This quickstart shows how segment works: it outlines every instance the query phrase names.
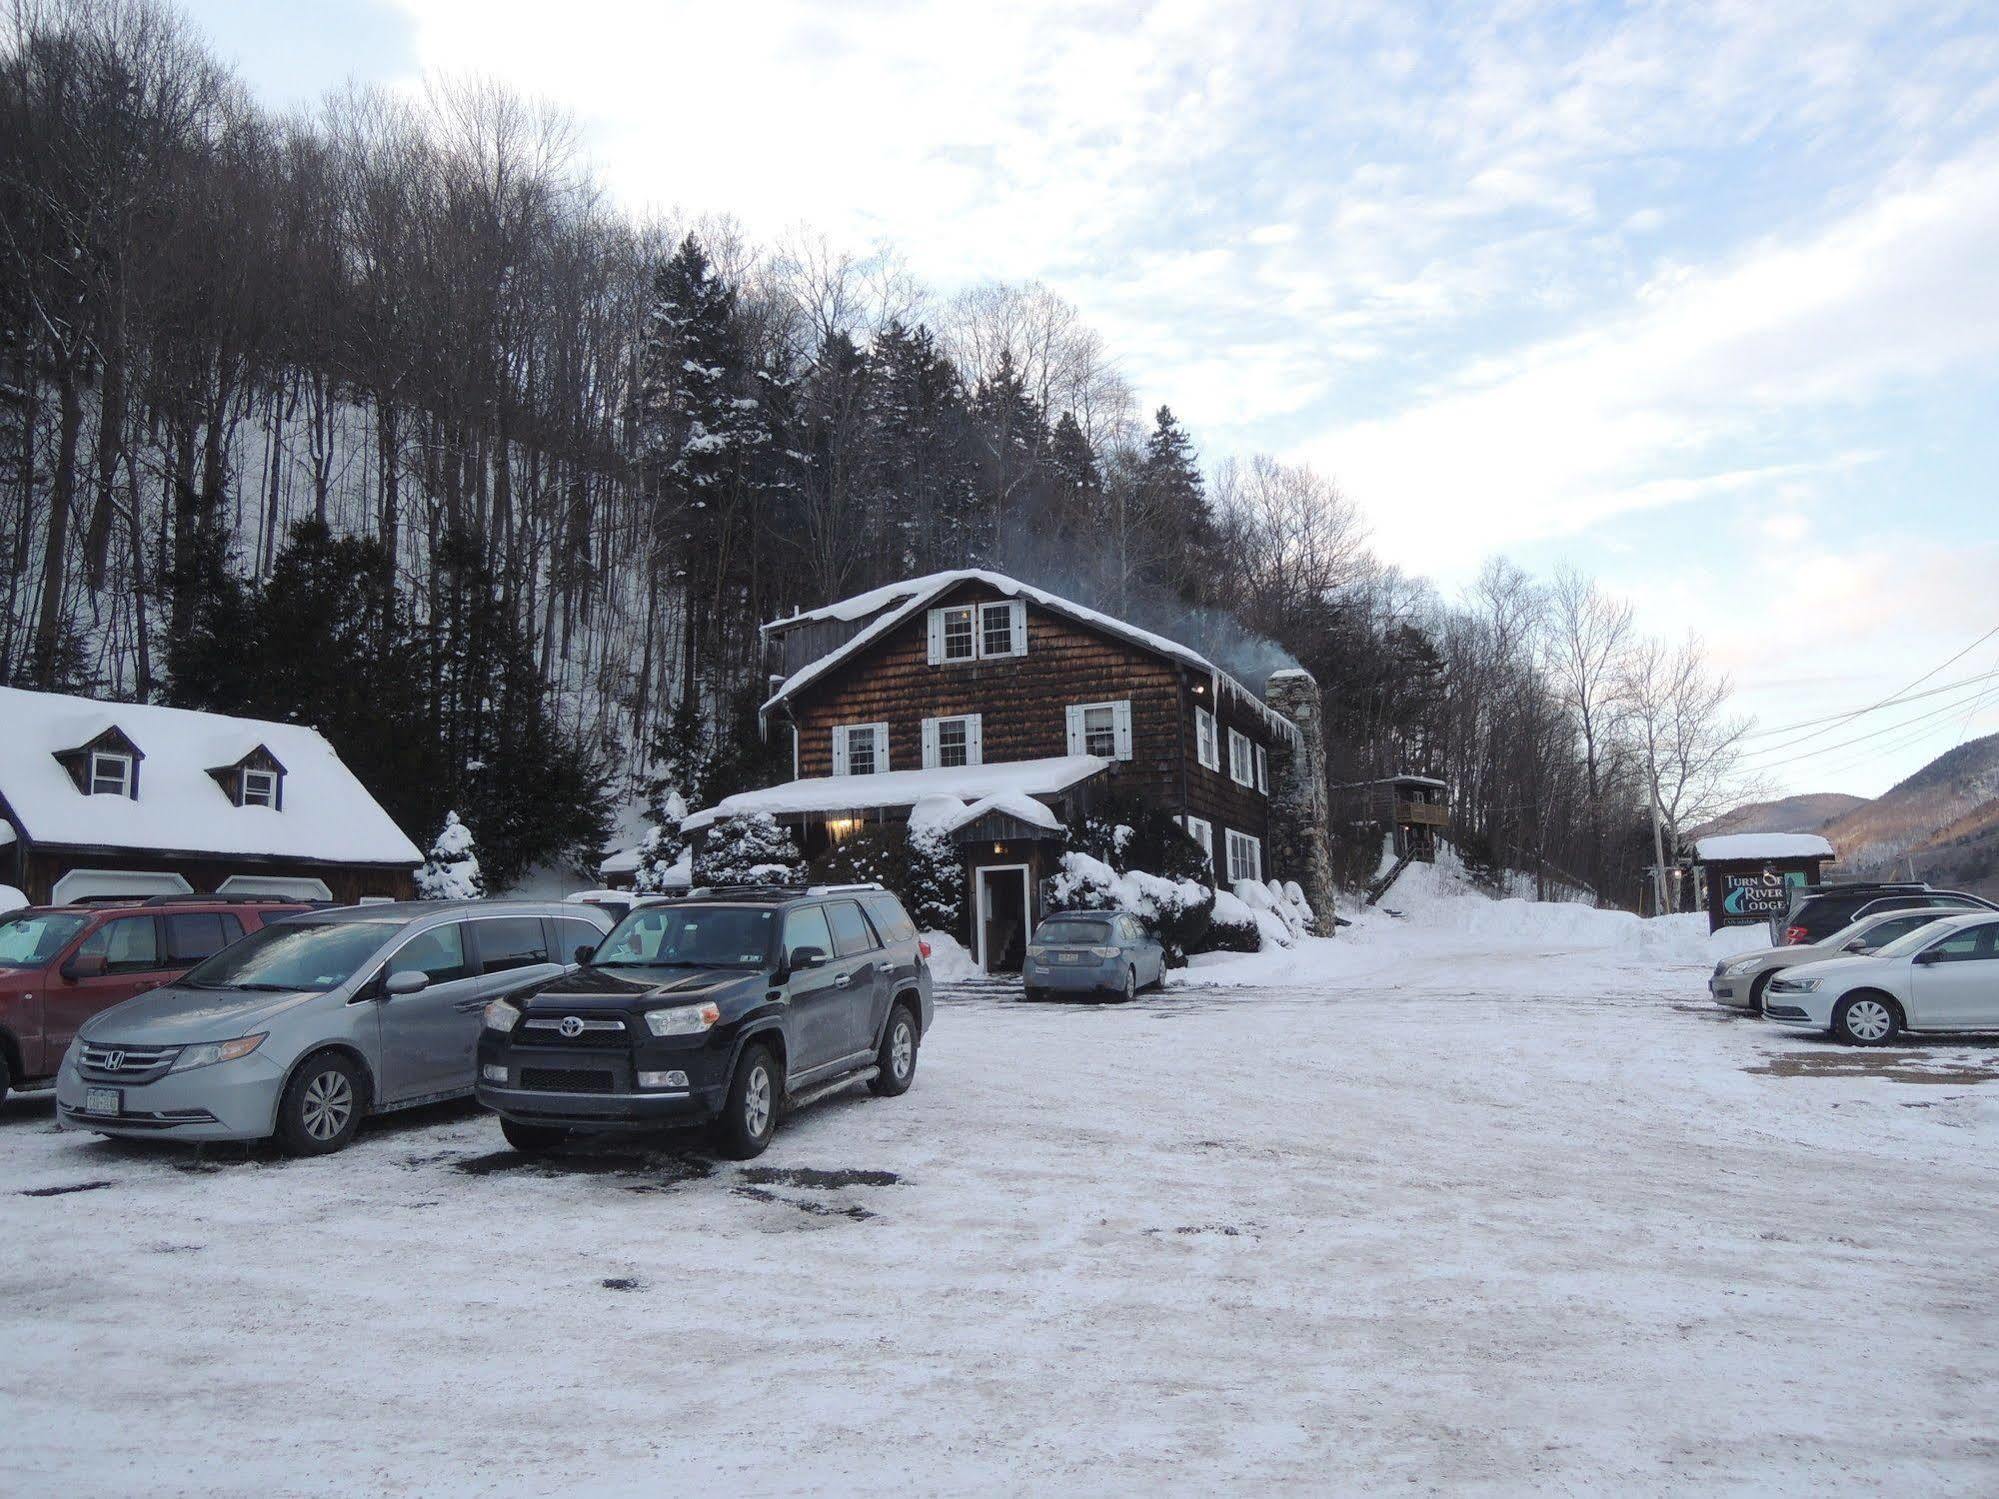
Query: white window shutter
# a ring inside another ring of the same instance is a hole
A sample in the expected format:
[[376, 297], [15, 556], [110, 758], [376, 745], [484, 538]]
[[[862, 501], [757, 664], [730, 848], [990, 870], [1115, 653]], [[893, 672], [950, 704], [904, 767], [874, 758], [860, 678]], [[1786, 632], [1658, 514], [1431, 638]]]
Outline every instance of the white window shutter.
[[873, 724], [875, 751], [875, 772], [885, 772], [890, 769], [889, 756], [889, 740], [888, 725], [884, 723]]
[[1072, 705], [1067, 708], [1067, 751], [1071, 756], [1085, 754], [1085, 743], [1083, 721], [1083, 711], [1080, 705]]
[[1024, 600], [1015, 599], [1010, 603], [1011, 651], [1014, 656], [1024, 656], [1027, 652], [1027, 638]]
[[925, 718], [922, 723], [922, 768], [927, 769], [937, 768], [940, 762], [938, 720], [934, 718]]
[[966, 724], [966, 756], [968, 765], [982, 765], [982, 716], [978, 714], [967, 715]]
[[849, 774], [848, 748], [846, 735], [844, 726], [835, 726], [832, 732], [832, 753], [833, 775], [842, 776]]
[[933, 609], [928, 612], [927, 620], [928, 630], [928, 664], [933, 665], [942, 664], [944, 657], [944, 634], [943, 613], [942, 609]]
[[1113, 704], [1113, 714], [1116, 758], [1121, 761], [1130, 760], [1133, 752], [1132, 741], [1131, 706], [1129, 700], [1123, 700]]

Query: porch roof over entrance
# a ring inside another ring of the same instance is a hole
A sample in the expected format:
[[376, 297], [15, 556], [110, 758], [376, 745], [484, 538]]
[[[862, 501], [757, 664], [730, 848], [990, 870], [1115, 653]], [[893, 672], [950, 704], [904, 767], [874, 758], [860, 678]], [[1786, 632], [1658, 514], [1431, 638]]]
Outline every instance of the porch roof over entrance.
[[1056, 796], [1102, 772], [1111, 762], [1099, 756], [1078, 755], [970, 766], [882, 772], [868, 775], [807, 778], [727, 797], [713, 807], [690, 814], [681, 826], [688, 831], [699, 830], [732, 815], [761, 812], [773, 815], [903, 810], [928, 797], [948, 796], [974, 804], [990, 799]]

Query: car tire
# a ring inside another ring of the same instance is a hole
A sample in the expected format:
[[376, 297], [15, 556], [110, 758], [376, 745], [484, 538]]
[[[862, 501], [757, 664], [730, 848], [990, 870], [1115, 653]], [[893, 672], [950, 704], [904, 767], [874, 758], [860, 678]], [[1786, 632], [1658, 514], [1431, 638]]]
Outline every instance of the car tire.
[[868, 1084], [871, 1092], [880, 1097], [898, 1097], [912, 1086], [920, 1044], [920, 1028], [915, 1015], [906, 1002], [898, 1001], [892, 1008], [877, 1057], [877, 1075]]
[[1881, 1046], [1893, 1040], [1901, 1028], [1901, 1018], [1894, 1002], [1886, 996], [1870, 991], [1862, 991], [1842, 999], [1834, 1009], [1831, 1028], [1835, 1038], [1847, 1044], [1862, 1046]]
[[346, 1055], [326, 1050], [310, 1057], [295, 1070], [280, 1099], [276, 1133], [284, 1149], [292, 1155], [308, 1156], [335, 1153], [351, 1142], [365, 1107], [365, 1085], [360, 1068]]
[[0, 1104], [4, 1104], [11, 1085], [11, 1077], [6, 1057], [4, 1051], [0, 1051]]
[[511, 1148], [522, 1154], [539, 1154], [554, 1149], [568, 1139], [570, 1131], [563, 1127], [533, 1124], [502, 1117], [500, 1123], [503, 1136]]
[[715, 1133], [718, 1151], [727, 1159], [748, 1160], [764, 1153], [775, 1131], [782, 1092], [781, 1074], [770, 1048], [755, 1042], [746, 1048], [739, 1059]]
[[1748, 1011], [1754, 1015], [1760, 1015], [1764, 1013], [1766, 991], [1771, 980], [1775, 975], [1774, 971], [1761, 974], [1753, 983], [1749, 996]]
[[1113, 995], [1114, 1000], [1119, 1003], [1131, 1003], [1135, 998], [1138, 990], [1135, 967], [1128, 966], [1122, 990]]

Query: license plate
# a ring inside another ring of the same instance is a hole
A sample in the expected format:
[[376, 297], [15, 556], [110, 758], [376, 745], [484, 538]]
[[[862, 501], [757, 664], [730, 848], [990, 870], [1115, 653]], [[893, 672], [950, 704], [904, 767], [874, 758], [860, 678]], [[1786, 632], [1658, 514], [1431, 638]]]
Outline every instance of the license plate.
[[1070, 964], [1082, 963], [1086, 960], [1087, 954], [1071, 952], [1056, 953], [1056, 962]]
[[121, 1093], [118, 1089], [92, 1088], [86, 1091], [85, 1112], [92, 1114], [111, 1115], [115, 1116], [121, 1113]]

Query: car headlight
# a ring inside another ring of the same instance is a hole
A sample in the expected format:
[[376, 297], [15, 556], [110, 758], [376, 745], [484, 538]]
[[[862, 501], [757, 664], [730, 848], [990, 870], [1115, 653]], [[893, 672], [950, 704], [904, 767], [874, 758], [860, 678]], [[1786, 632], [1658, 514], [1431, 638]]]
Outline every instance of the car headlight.
[[719, 1019], [719, 1009], [714, 1003], [689, 1004], [645, 1012], [644, 1018], [649, 1031], [656, 1037], [697, 1034], [711, 1028]]
[[521, 1011], [504, 1000], [493, 1000], [483, 1010], [483, 1023], [485, 1028], [500, 1032], [511, 1032], [521, 1017]]
[[1822, 980], [1816, 977], [1796, 978], [1783, 977], [1773, 980], [1770, 987], [1774, 992], [1789, 993], [1803, 993], [1814, 992], [1820, 988]]
[[267, 1033], [259, 1033], [227, 1041], [184, 1047], [169, 1068], [172, 1073], [237, 1059], [250, 1054], [258, 1048]]
[[1720, 971], [1723, 976], [1733, 977], [1743, 975], [1756, 967], [1759, 960], [1753, 959], [1731, 961], [1721, 966]]

